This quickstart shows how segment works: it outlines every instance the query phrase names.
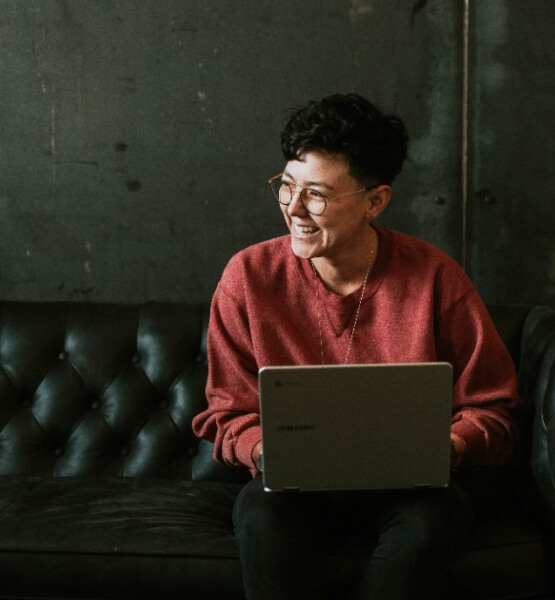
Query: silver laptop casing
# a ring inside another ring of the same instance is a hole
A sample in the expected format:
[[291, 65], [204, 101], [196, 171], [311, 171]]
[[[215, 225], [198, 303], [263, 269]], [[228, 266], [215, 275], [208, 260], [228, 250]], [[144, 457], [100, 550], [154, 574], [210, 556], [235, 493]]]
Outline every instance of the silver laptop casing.
[[448, 485], [450, 469], [450, 430], [452, 394], [452, 366], [447, 363], [410, 363], [404, 364], [263, 367], [259, 373], [259, 380], [264, 466], [264, 486], [267, 491], [317, 491], [444, 487]]

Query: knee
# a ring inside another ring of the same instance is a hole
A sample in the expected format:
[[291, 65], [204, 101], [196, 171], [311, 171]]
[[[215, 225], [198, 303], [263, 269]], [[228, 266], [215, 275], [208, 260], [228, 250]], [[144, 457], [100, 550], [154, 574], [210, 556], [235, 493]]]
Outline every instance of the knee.
[[245, 485], [237, 497], [235, 501], [233, 512], [233, 522], [236, 530], [246, 527], [251, 523], [258, 521], [264, 513], [263, 505], [265, 501], [263, 488], [259, 480], [261, 478], [256, 478]]
[[427, 494], [423, 494], [386, 511], [382, 523], [381, 532], [390, 532], [398, 539], [401, 547], [410, 548], [412, 552], [419, 550], [424, 554], [428, 551], [447, 555], [452, 552], [471, 524], [471, 511], [464, 501], [453, 499], [452, 494], [438, 490]]
[[267, 539], [278, 537], [292, 523], [294, 511], [283, 505], [286, 501], [276, 494], [265, 492], [259, 476], [243, 488], [236, 500], [233, 513], [233, 520], [237, 536], [248, 535], [251, 539], [263, 537]]

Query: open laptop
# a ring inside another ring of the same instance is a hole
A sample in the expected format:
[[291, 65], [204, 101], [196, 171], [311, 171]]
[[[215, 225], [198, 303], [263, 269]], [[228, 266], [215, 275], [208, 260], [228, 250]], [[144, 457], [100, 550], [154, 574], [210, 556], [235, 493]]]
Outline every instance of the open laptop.
[[294, 366], [261, 368], [259, 374], [263, 452], [263, 478], [266, 491], [301, 491], [387, 489], [425, 487], [445, 487], [449, 481], [451, 400], [452, 396], [452, 366], [447, 363], [413, 363], [405, 364]]

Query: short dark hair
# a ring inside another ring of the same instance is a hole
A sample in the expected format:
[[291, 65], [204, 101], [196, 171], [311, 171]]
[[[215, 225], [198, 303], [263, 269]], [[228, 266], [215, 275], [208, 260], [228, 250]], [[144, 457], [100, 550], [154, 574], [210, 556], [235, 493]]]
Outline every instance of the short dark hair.
[[357, 94], [333, 94], [318, 101], [311, 101], [305, 106], [293, 110], [290, 114], [281, 136], [282, 152], [287, 161], [301, 158], [302, 154], [312, 151], [322, 151], [332, 154], [341, 154], [345, 157], [350, 167], [350, 173], [357, 180], [367, 184], [383, 184], [390, 185], [401, 170], [407, 154], [408, 134], [401, 119], [393, 115], [385, 114], [365, 98]]

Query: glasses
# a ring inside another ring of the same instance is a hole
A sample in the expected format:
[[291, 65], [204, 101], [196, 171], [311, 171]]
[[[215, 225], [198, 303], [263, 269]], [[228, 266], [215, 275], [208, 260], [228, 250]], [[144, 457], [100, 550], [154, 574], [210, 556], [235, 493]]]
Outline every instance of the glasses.
[[293, 198], [294, 193], [299, 192], [301, 202], [307, 211], [311, 214], [317, 216], [322, 215], [327, 208], [328, 202], [374, 189], [377, 185], [345, 193], [332, 197], [326, 196], [314, 188], [303, 187], [293, 183], [283, 181], [282, 177], [283, 173], [281, 173], [268, 180], [273, 194], [280, 204], [286, 206], [290, 204]]

